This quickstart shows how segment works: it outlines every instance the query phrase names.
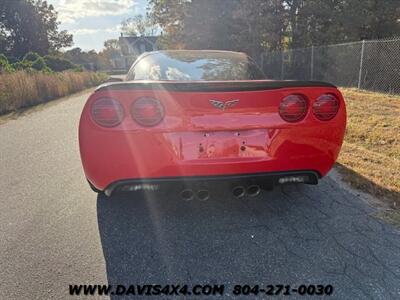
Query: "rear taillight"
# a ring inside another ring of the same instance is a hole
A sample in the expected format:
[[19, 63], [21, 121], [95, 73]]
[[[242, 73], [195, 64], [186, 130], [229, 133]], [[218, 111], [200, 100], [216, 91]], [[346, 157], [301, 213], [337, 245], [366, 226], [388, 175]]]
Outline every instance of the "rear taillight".
[[121, 123], [124, 117], [124, 111], [122, 106], [117, 100], [110, 98], [101, 98], [97, 100], [92, 104], [91, 111], [92, 117], [95, 122], [101, 126], [106, 127], [112, 127], [116, 126]]
[[156, 99], [148, 97], [143, 97], [136, 100], [133, 104], [131, 108], [131, 114], [133, 119], [138, 123], [143, 126], [154, 126], [161, 122], [164, 117], [164, 108], [160, 101]]
[[319, 96], [313, 105], [313, 112], [314, 114], [319, 120], [326, 121], [333, 119], [336, 115], [339, 109], [339, 101], [335, 95], [331, 94], [324, 94], [320, 96]]
[[303, 95], [297, 94], [291, 94], [293, 95], [286, 96], [282, 101], [279, 108], [279, 113], [280, 115], [285, 121], [290, 122], [296, 122], [302, 120], [305, 116], [307, 112], [308, 104], [307, 105], [307, 100]]

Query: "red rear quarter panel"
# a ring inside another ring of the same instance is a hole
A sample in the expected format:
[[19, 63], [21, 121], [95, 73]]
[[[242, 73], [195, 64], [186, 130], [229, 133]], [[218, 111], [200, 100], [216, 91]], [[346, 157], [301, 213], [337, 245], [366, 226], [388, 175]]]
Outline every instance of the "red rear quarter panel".
[[[343, 140], [346, 124], [346, 113], [344, 100], [340, 92], [334, 87], [301, 87], [254, 91], [214, 92], [184, 92], [159, 89], [155, 90], [100, 90], [92, 94], [85, 105], [81, 117], [79, 128], [79, 139], [82, 162], [87, 179], [101, 191], [111, 183], [126, 179], [144, 179], [170, 177], [245, 174], [268, 172], [306, 170], [317, 171], [322, 177], [330, 170], [338, 156]], [[161, 101], [165, 109], [165, 116], [161, 123], [153, 127], [142, 127], [131, 118], [130, 111], [132, 103], [141, 96], [149, 96]], [[125, 114], [123, 121], [118, 126], [111, 128], [104, 128], [94, 122], [90, 113], [93, 102], [101, 97], [112, 97], [122, 104]], [[279, 105], [283, 98], [291, 94], [301, 94], [307, 97], [309, 109], [304, 119], [295, 123], [287, 123], [279, 116]], [[314, 101], [323, 93], [332, 93], [340, 100], [339, 113], [331, 121], [320, 121], [313, 115], [311, 107]], [[211, 106], [209, 99], [224, 101], [239, 99], [237, 105], [224, 111]], [[241, 145], [245, 145], [245, 150], [241, 151]]]

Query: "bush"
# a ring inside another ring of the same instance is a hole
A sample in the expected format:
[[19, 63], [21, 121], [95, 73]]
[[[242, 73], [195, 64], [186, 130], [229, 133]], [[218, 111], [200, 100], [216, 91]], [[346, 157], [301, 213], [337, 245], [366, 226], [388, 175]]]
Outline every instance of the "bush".
[[51, 71], [47, 66], [43, 58], [42, 57], [38, 57], [32, 64], [32, 68], [38, 71], [42, 71], [49, 72]]
[[23, 61], [28, 61], [33, 62], [42, 57], [38, 54], [34, 52], [29, 52], [23, 57]]
[[21, 60], [23, 61], [19, 61], [13, 64], [12, 63], [12, 67], [16, 70], [31, 70], [32, 68], [32, 62], [27, 60]]
[[2, 54], [0, 54], [0, 73], [9, 73], [13, 71], [15, 70], [9, 62], [7, 58], [7, 57]]
[[74, 72], [81, 72], [85, 71], [85, 68], [81, 65], [76, 65], [73, 69]]
[[22, 60], [18, 60], [14, 58], [11, 58], [12, 62], [4, 55], [0, 53], [0, 74], [2, 73], [18, 71], [24, 70], [28, 72], [40, 71], [41, 72], [61, 72], [69, 70], [76, 72], [81, 72], [86, 70], [82, 65], [77, 65], [66, 59], [59, 56], [53, 55], [47, 55], [42, 57], [38, 54], [34, 52], [29, 52], [24, 56]]
[[72, 62], [66, 59], [61, 58], [56, 56], [50, 55], [46, 55], [44, 58], [44, 60], [46, 64], [52, 71], [57, 72], [61, 72], [66, 70], [73, 69], [77, 66], [72, 63]]
[[9, 56], [7, 57], [10, 64], [13, 64], [19, 61], [19, 59], [15, 57], [11, 56]]
[[85, 70], [81, 65], [77, 65], [66, 59], [55, 55], [47, 55], [43, 57], [34, 52], [29, 52], [19, 61], [14, 58], [12, 65], [5, 55], [0, 54], [0, 73], [8, 72], [12, 72], [16, 70], [25, 70], [29, 72], [36, 70], [36, 71], [47, 72], [62, 72], [68, 70], [77, 72], [81, 72]]

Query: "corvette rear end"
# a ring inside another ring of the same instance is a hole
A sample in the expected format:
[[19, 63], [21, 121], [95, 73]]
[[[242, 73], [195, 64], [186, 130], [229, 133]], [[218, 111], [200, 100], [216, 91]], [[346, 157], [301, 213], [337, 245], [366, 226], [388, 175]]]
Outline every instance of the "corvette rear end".
[[[90, 96], [82, 112], [79, 129], [79, 137], [81, 156], [86, 177], [93, 188], [98, 191], [103, 191], [108, 195], [116, 191], [157, 190], [173, 184], [182, 186], [182, 197], [189, 200], [195, 196], [190, 186], [194, 184], [223, 181], [232, 183], [234, 196], [244, 196], [246, 189], [250, 193], [257, 194], [260, 188], [269, 188], [276, 184], [294, 182], [314, 184], [331, 169], [339, 153], [343, 139], [346, 122], [345, 104], [341, 93], [333, 85], [318, 82], [284, 81], [271, 81], [245, 75], [233, 80], [192, 80], [181, 74], [185, 68], [178, 69], [178, 81], [162, 77], [162, 64], [155, 81], [150, 77], [138, 80], [102, 85]], [[200, 192], [198, 198], [208, 198], [208, 191]], [[155, 70], [148, 69], [148, 75]]]

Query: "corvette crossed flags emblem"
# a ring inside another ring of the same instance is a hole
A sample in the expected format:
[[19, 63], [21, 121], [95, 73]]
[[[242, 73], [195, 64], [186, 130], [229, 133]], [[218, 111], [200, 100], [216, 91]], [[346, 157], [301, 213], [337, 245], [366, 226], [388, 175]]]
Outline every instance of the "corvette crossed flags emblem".
[[239, 101], [239, 99], [233, 99], [235, 100], [226, 101], [226, 102], [215, 100], [209, 100], [210, 103], [215, 107], [220, 109], [224, 111], [226, 109], [235, 106]]

